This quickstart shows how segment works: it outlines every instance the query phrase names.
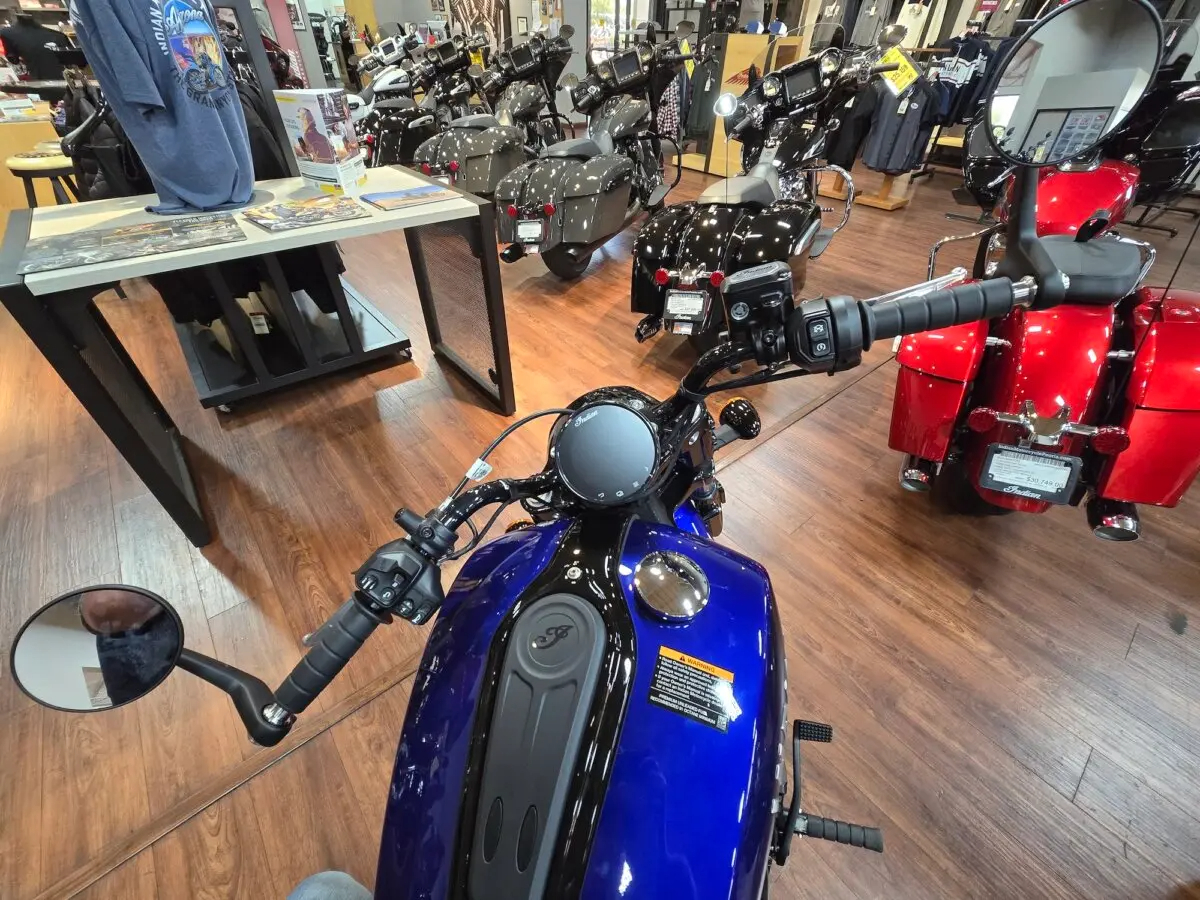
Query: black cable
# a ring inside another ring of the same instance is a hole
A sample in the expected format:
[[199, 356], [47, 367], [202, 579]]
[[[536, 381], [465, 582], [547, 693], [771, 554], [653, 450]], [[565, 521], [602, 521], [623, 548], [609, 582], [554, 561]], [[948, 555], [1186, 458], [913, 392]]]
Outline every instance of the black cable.
[[470, 526], [475, 536], [469, 543], [459, 550], [444, 558], [443, 562], [455, 560], [474, 550], [486, 535], [500, 515], [505, 510], [516, 501], [510, 500], [500, 505], [495, 511], [481, 530], [477, 532], [469, 519], [465, 522]]
[[[493, 440], [479, 457], [477, 461], [486, 461], [487, 457], [496, 449], [500, 443], [516, 430], [531, 421], [549, 415], [571, 415], [573, 410], [557, 408], [539, 411], [526, 416], [504, 429], [497, 438]], [[465, 474], [458, 484], [450, 494], [446, 501], [451, 500], [457, 496], [471, 479]]]

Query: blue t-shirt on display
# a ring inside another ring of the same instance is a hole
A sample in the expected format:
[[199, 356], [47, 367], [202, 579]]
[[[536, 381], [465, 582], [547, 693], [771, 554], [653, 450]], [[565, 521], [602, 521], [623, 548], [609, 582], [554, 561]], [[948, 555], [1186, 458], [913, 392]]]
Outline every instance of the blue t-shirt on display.
[[184, 213], [233, 207], [249, 202], [253, 189], [253, 167], [246, 126], [238, 92], [220, 43], [216, 16], [208, 0], [73, 0], [71, 14], [80, 44], [113, 110], [148, 171], [161, 202], [150, 210], [161, 213]]

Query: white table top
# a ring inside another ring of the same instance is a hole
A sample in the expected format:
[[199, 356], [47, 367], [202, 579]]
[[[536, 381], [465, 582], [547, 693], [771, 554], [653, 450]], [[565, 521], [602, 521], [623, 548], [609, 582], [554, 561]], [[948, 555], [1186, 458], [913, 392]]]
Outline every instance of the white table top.
[[[479, 215], [479, 204], [458, 196], [388, 212], [359, 201], [370, 216], [272, 233], [243, 219], [239, 210], [231, 211], [248, 239], [232, 242], [24, 275], [25, 286], [37, 296], [142, 276], [243, 258], [393, 230]], [[164, 217], [144, 211], [157, 199], [152, 194], [143, 196], [37, 208], [33, 213], [29, 239], [59, 235], [82, 230], [106, 228], [164, 221]], [[319, 194], [298, 177], [258, 182], [251, 206], [311, 197]], [[405, 170], [393, 168], [371, 168], [364, 193], [428, 186], [428, 182]]]

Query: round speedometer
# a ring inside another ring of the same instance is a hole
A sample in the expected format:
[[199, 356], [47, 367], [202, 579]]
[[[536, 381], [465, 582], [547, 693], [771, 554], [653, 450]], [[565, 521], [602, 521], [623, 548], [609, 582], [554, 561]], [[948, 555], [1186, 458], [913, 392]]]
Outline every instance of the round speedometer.
[[841, 51], [834, 47], [830, 47], [821, 53], [819, 60], [819, 65], [822, 75], [827, 76], [834, 74], [840, 69], [842, 61], [842, 56]]
[[782, 87], [778, 78], [773, 75], [768, 75], [763, 79], [761, 87], [763, 97], [766, 99], [773, 99], [780, 95]]
[[559, 429], [553, 440], [553, 454], [556, 471], [564, 486], [585, 503], [601, 506], [627, 505], [644, 493], [657, 465], [658, 445], [656, 435], [646, 418], [626, 406], [614, 403], [597, 403], [576, 411]]

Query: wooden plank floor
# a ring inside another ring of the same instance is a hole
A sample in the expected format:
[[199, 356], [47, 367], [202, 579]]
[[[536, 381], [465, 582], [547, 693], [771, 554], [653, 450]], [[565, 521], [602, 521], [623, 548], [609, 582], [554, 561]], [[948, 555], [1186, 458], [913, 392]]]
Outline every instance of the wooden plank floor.
[[[1200, 877], [1200, 643], [1184, 623], [1200, 606], [1200, 502], [1145, 512], [1145, 541], [1115, 548], [1090, 538], [1078, 510], [979, 521], [943, 518], [895, 486], [896, 456], [885, 447], [894, 366], [877, 350], [857, 372], [760, 388], [752, 393], [771, 434], [726, 467], [726, 542], [762, 560], [772, 572], [788, 637], [793, 713], [834, 722], [839, 739], [810, 753], [806, 781], [811, 809], [886, 826], [889, 852], [882, 858], [804, 843], [778, 878], [776, 896], [1182, 898]], [[396, 536], [390, 517], [400, 502], [422, 510], [440, 498], [504, 421], [429, 357], [402, 240], [371, 237], [343, 247], [351, 280], [415, 337], [416, 365], [341, 377], [223, 417], [199, 409], [165, 311], [147, 287], [133, 283], [130, 301], [105, 300], [103, 310], [192, 444], [197, 477], [219, 540], [200, 552], [188, 545], [9, 318], [0, 317], [0, 554], [0, 665], [18, 623], [48, 597], [83, 583], [124, 580], [158, 590], [181, 610], [190, 645], [277, 681], [299, 657], [299, 639], [341, 603], [350, 572], [373, 547]], [[341, 867], [370, 882], [386, 787], [421, 631], [400, 625], [371, 642], [281, 749], [250, 746], [224, 697], [180, 673], [150, 699], [104, 716], [71, 716], [35, 708], [4, 674], [0, 685], [0, 898], [277, 897], [316, 867]], [[531, 259], [504, 270], [519, 413], [561, 403], [600, 383], [630, 383], [664, 396], [690, 363], [688, 348], [668, 338], [639, 347], [628, 308], [628, 234], [603, 248], [584, 280], [564, 287]], [[942, 220], [955, 179], [937, 176], [898, 214], [862, 209], [811, 271], [807, 293], [870, 295], [920, 280], [931, 241], [966, 227]], [[535, 425], [511, 438], [495, 458], [502, 473], [524, 473], [542, 463], [544, 428]], [[1159, 244], [1162, 281], [1181, 254], [1187, 234]], [[1190, 257], [1178, 284], [1200, 286], [1200, 262]], [[689, 174], [680, 197], [705, 183]], [[965, 247], [945, 263], [968, 261]]]

